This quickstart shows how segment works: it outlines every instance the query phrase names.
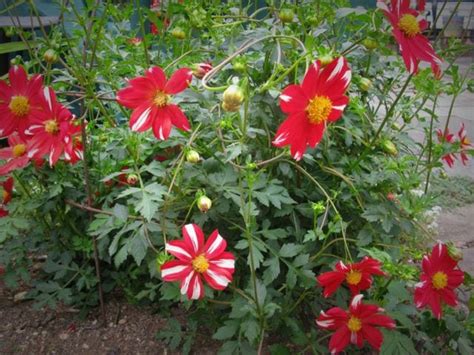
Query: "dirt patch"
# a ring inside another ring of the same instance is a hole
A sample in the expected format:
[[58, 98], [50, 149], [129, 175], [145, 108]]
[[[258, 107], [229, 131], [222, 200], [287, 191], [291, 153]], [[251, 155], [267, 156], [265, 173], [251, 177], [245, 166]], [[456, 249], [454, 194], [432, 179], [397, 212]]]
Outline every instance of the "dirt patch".
[[[45, 309], [37, 311], [32, 308], [32, 302], [13, 303], [12, 295], [2, 287], [0, 297], [0, 318], [2, 322], [0, 326], [0, 353], [5, 354], [17, 353], [22, 354], [105, 354], [109, 355], [122, 354], [177, 354], [171, 350], [162, 342], [156, 340], [156, 334], [167, 327], [167, 320], [154, 313], [153, 307], [143, 307], [127, 304], [125, 300], [116, 299], [108, 302], [106, 306], [107, 314], [107, 325], [103, 326], [99, 318], [99, 311], [90, 312], [90, 316], [85, 319], [81, 319], [76, 311], [61, 306], [58, 310]], [[205, 336], [206, 343], [195, 344], [200, 350], [200, 354], [215, 354], [221, 345], [210, 340], [210, 336]]]

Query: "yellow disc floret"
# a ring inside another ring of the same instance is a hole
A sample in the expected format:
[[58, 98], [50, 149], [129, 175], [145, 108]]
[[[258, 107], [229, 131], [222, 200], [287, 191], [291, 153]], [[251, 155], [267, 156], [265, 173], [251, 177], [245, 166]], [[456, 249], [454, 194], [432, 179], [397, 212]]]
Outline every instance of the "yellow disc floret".
[[27, 97], [23, 96], [12, 96], [8, 107], [13, 114], [18, 117], [23, 117], [28, 115], [30, 111], [30, 107], [29, 102]]
[[410, 14], [404, 14], [400, 19], [398, 25], [400, 29], [407, 37], [412, 38], [421, 32], [418, 20], [417, 21], [416, 17]]
[[362, 323], [360, 319], [353, 316], [351, 316], [347, 324], [347, 326], [351, 332], [356, 332], [360, 331], [362, 327]]
[[2, 190], [2, 201], [6, 201], [8, 199], [9, 195], [9, 194], [6, 190]]
[[310, 100], [306, 110], [309, 120], [313, 124], [319, 124], [327, 120], [331, 112], [332, 108], [332, 102], [328, 97], [324, 96], [316, 96]]
[[348, 274], [347, 272], [346, 279], [347, 283], [351, 285], [356, 285], [360, 283], [362, 277], [362, 273], [360, 271], [356, 270], [351, 270]]
[[170, 99], [168, 95], [165, 92], [161, 91], [157, 91], [153, 99], [153, 103], [158, 107], [163, 107], [167, 105], [168, 105]]
[[59, 128], [58, 124], [56, 120], [50, 119], [52, 120], [49, 120], [45, 121], [44, 126], [45, 131], [50, 134], [54, 135], [58, 133], [59, 132]]
[[432, 283], [434, 288], [437, 289], [443, 289], [447, 286], [448, 282], [448, 277], [446, 273], [439, 271], [432, 276]]
[[203, 273], [206, 272], [209, 267], [209, 263], [205, 256], [202, 254], [193, 259], [192, 264], [194, 270], [199, 273]]
[[26, 153], [26, 150], [27, 148], [25, 144], [18, 144], [14, 146], [13, 146], [12, 150], [12, 154], [14, 158], [16, 158], [22, 156]]

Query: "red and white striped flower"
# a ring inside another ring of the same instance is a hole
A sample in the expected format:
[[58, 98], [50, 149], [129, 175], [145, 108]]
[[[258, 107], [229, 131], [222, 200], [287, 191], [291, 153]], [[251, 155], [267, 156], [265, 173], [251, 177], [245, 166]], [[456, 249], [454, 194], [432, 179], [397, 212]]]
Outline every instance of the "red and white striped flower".
[[12, 199], [13, 187], [14, 182], [12, 177], [8, 177], [6, 181], [0, 182], [1, 199], [0, 200], [0, 218], [8, 216], [8, 210], [6, 210], [6, 206], [11, 200]]
[[351, 80], [351, 71], [345, 58], [339, 57], [323, 68], [319, 60], [313, 63], [306, 74], [301, 85], [290, 85], [284, 89], [280, 97], [280, 106], [282, 111], [290, 116], [278, 128], [273, 144], [278, 147], [290, 145], [293, 158], [297, 160], [301, 159], [308, 145], [313, 148], [321, 141], [328, 122], [333, 122], [339, 119], [349, 100], [345, 94]]
[[0, 167], [0, 175], [5, 175], [14, 170], [23, 168], [28, 164], [31, 158], [28, 156], [28, 152], [31, 151], [31, 144], [20, 137], [17, 133], [12, 133], [8, 138], [9, 147], [0, 149], [0, 160], [6, 160], [6, 163]]
[[22, 66], [13, 66], [9, 71], [9, 85], [0, 79], [0, 137], [5, 137], [14, 132], [18, 132], [20, 136], [25, 137], [24, 133], [30, 124], [30, 120], [43, 108], [44, 104], [41, 92], [43, 81], [41, 75], [34, 75], [29, 80], [27, 74]]
[[203, 278], [213, 289], [220, 290], [224, 290], [231, 281], [233, 276], [235, 259], [233, 254], [225, 251], [227, 244], [223, 238], [216, 229], [205, 242], [203, 233], [199, 226], [195, 224], [187, 224], [182, 228], [183, 240], [176, 240], [166, 243], [165, 250], [177, 258], [177, 259], [165, 263], [161, 268], [161, 274], [164, 281], [180, 281], [181, 294], [187, 295], [188, 299], [200, 299], [204, 296]]
[[[449, 128], [445, 128], [447, 129], [443, 132], [440, 128], [436, 131], [438, 139], [438, 141], [442, 144], [449, 143], [451, 146], [454, 142], [454, 134], [450, 133]], [[446, 163], [451, 169], [454, 165], [455, 159], [456, 158], [454, 154], [453, 153], [449, 153], [442, 156], [442, 160], [446, 162]]]
[[185, 68], [177, 70], [168, 81], [161, 67], [152, 67], [146, 71], [145, 76], [143, 76], [132, 79], [128, 82], [129, 86], [119, 91], [116, 98], [119, 103], [124, 106], [133, 109], [130, 121], [131, 131], [144, 132], [152, 127], [155, 137], [161, 140], [165, 140], [169, 137], [172, 125], [182, 130], [187, 131], [190, 129], [190, 125], [185, 115], [177, 105], [171, 103], [171, 97], [185, 90], [189, 85], [192, 79], [192, 70]]
[[71, 142], [74, 138], [74, 136], [80, 133], [80, 127], [74, 125], [74, 115], [65, 107], [57, 101], [55, 93], [51, 88], [45, 87], [43, 91], [46, 103], [46, 108], [31, 120], [31, 125], [26, 132], [28, 135], [32, 136], [31, 141], [31, 146], [32, 152], [28, 154], [31, 157], [41, 157], [46, 154], [49, 156], [49, 160], [50, 166], [54, 166], [63, 153], [71, 153], [70, 146]]
[[442, 304], [444, 303], [453, 307], [458, 305], [457, 297], [454, 290], [462, 284], [464, 280], [464, 273], [458, 267], [458, 262], [450, 256], [446, 244], [438, 243], [432, 250], [431, 254], [424, 257], [422, 261], [422, 268], [423, 272], [420, 277], [420, 281], [415, 287], [414, 299], [417, 308], [422, 308], [429, 306], [436, 318], [440, 319], [442, 315]]
[[467, 153], [465, 153], [469, 150], [473, 151], [472, 150], [474, 149], [472, 144], [467, 136], [464, 123], [462, 123], [460, 129], [458, 133], [458, 135], [460, 146], [461, 152], [460, 150], [461, 162], [465, 165], [466, 165], [469, 159]]
[[393, 329], [396, 325], [393, 319], [385, 315], [379, 313], [385, 311], [376, 305], [362, 304], [363, 295], [360, 294], [353, 297], [348, 312], [338, 307], [334, 307], [325, 312], [321, 311], [320, 317], [316, 320], [316, 324], [321, 328], [335, 331], [329, 342], [329, 349], [332, 354], [336, 354], [342, 351], [351, 343], [362, 349], [365, 340], [376, 350], [380, 350], [383, 340], [383, 335], [377, 327], [381, 327]]
[[372, 275], [386, 275], [381, 269], [381, 263], [377, 260], [366, 256], [359, 262], [346, 265], [341, 261], [337, 263], [334, 271], [326, 272], [317, 277], [318, 282], [324, 289], [323, 294], [326, 298], [332, 295], [340, 287], [343, 282], [345, 282], [351, 291], [352, 295], [360, 293], [360, 291], [368, 289], [371, 287], [373, 280]]
[[[429, 26], [427, 21], [421, 17], [417, 10], [410, 8], [410, 0], [391, 0], [390, 6], [387, 6], [383, 0], [378, 0], [377, 5], [383, 11], [393, 28], [392, 33], [399, 45], [400, 51], [408, 71], [412, 74], [416, 74], [418, 70], [419, 61], [424, 61], [431, 64], [432, 70], [436, 77], [440, 77], [441, 73], [440, 65], [442, 60], [436, 54], [430, 42], [422, 33]], [[421, 12], [425, 5], [423, 1], [419, 1], [418, 7]]]

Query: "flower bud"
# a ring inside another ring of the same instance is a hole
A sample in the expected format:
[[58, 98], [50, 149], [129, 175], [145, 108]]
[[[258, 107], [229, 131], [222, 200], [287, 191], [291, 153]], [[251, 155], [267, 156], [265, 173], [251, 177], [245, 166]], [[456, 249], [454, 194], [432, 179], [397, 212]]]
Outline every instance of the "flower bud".
[[282, 23], [290, 23], [292, 22], [294, 18], [294, 11], [288, 8], [285, 8], [281, 10], [279, 14], [279, 19], [280, 19]]
[[387, 153], [394, 156], [398, 154], [398, 151], [395, 145], [392, 141], [388, 139], [384, 139], [381, 145], [383, 150]]
[[159, 273], [161, 270], [161, 266], [166, 262], [173, 259], [172, 258], [171, 255], [170, 255], [163, 251], [159, 253], [156, 259], [156, 266]]
[[238, 72], [245, 72], [247, 67], [246, 64], [246, 63], [241, 60], [236, 60], [232, 62], [233, 70], [237, 71]]
[[51, 49], [49, 49], [44, 53], [43, 57], [44, 61], [50, 64], [54, 63], [58, 60], [58, 56], [55, 50]]
[[203, 195], [204, 196], [199, 197], [197, 201], [197, 205], [199, 209], [201, 212], [206, 213], [212, 206], [212, 202], [207, 196]]
[[224, 91], [223, 96], [223, 102], [222, 106], [224, 110], [230, 112], [234, 112], [239, 110], [240, 106], [244, 99], [244, 95], [243, 91], [239, 86], [235, 85], [231, 85]]
[[199, 162], [201, 158], [198, 152], [194, 150], [191, 150], [187, 152], [186, 157], [187, 162], [194, 164]]
[[171, 32], [171, 34], [174, 38], [182, 40], [186, 38], [186, 34], [182, 28], [176, 27]]
[[362, 76], [359, 83], [361, 90], [366, 92], [370, 90], [372, 87], [372, 81], [370, 79], [363, 77]]
[[131, 44], [135, 46], [139, 46], [142, 42], [143, 41], [142, 38], [138, 37], [133, 37], [135, 38], [131, 38], [127, 41]]
[[377, 48], [378, 46], [378, 42], [373, 39], [369, 38], [365, 38], [362, 43], [365, 48], [369, 50], [373, 50]]
[[332, 55], [328, 54], [326, 54], [321, 56], [317, 59], [320, 61], [321, 65], [321, 67], [324, 67], [331, 63], [334, 59]]
[[129, 185], [135, 185], [138, 181], [138, 176], [135, 174], [130, 174], [128, 175], [127, 176], [127, 180], [126, 180]]
[[396, 195], [394, 193], [390, 192], [387, 195], [387, 200], [391, 201], [395, 201], [396, 199]]
[[456, 261], [459, 261], [463, 259], [463, 255], [461, 251], [451, 243], [448, 243], [446, 244], [448, 253], [451, 258]]
[[194, 64], [192, 68], [193, 72], [193, 75], [197, 78], [202, 79], [207, 73], [213, 69], [212, 65], [208, 63], [196, 63], [198, 64]]

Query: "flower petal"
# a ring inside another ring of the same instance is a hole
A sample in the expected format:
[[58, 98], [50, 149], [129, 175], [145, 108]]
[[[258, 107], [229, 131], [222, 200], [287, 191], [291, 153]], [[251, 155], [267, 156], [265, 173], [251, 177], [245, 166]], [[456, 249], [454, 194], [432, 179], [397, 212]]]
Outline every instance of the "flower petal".
[[165, 86], [164, 91], [169, 94], [176, 94], [183, 91], [188, 87], [191, 82], [192, 78], [192, 70], [188, 68], [181, 68], [174, 73], [168, 81]]
[[285, 88], [280, 96], [280, 106], [281, 110], [285, 113], [290, 113], [288, 114], [294, 113], [301, 112], [305, 110], [308, 103], [308, 99], [305, 94], [305, 93], [301, 87], [297, 85], [290, 85]]
[[202, 231], [198, 225], [194, 224], [187, 224], [182, 228], [182, 232], [184, 237], [184, 240], [188, 246], [189, 250], [193, 250], [195, 255], [201, 254], [204, 244], [204, 236]]

